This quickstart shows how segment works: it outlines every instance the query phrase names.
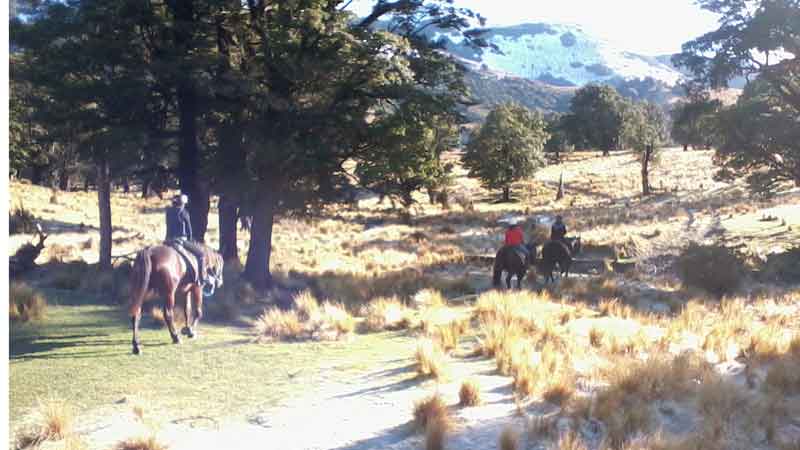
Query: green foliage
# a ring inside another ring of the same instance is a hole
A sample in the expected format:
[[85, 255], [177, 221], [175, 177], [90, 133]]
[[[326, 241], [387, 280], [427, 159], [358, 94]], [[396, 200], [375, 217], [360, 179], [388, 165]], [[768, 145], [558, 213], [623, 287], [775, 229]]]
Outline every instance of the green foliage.
[[649, 146], [651, 151], [655, 151], [667, 141], [668, 137], [666, 126], [667, 121], [666, 116], [662, 108], [655, 104], [647, 102], [648, 103], [632, 104], [628, 105], [624, 111], [624, 119], [622, 129], [622, 136], [625, 143], [635, 151], [642, 154], [646, 152]]
[[720, 168], [716, 175], [719, 179], [732, 179], [745, 176], [753, 192], [768, 194], [774, 192], [782, 183], [789, 182], [800, 187], [800, 123], [796, 120], [800, 115], [800, 111], [785, 103], [782, 97], [776, 94], [773, 85], [758, 79], [748, 87], [735, 105], [722, 111], [719, 116], [720, 142], [714, 159]]
[[544, 120], [541, 115], [516, 104], [511, 103], [498, 106], [489, 113], [485, 123], [471, 137], [462, 161], [469, 171], [469, 175], [480, 179], [488, 189], [503, 189], [504, 200], [508, 201], [511, 183], [530, 176], [543, 165], [543, 147], [549, 137]]
[[563, 114], [552, 114], [547, 120], [546, 132], [550, 135], [544, 146], [545, 152], [560, 153], [573, 149], [569, 137], [567, 116]]
[[457, 145], [458, 130], [454, 116], [447, 111], [437, 111], [437, 105], [430, 102], [422, 103], [427, 98], [420, 98], [421, 102], [408, 101], [379, 119], [379, 126], [374, 129], [376, 140], [371, 153], [365, 154], [356, 167], [356, 173], [361, 184], [369, 188], [376, 189], [385, 194], [399, 197], [405, 207], [409, 207], [413, 202], [412, 193], [424, 187], [434, 191], [446, 188], [449, 183], [452, 166], [443, 163], [440, 158], [443, 152]]
[[740, 284], [745, 273], [744, 263], [733, 251], [726, 247], [718, 245], [701, 245], [692, 242], [679, 256], [677, 263], [678, 273], [685, 286], [701, 288], [719, 297], [732, 292], [736, 290]]
[[606, 85], [594, 85], [590, 84], [578, 90], [572, 100], [570, 106], [570, 113], [565, 119], [565, 125], [571, 140], [576, 146], [602, 149], [606, 153], [618, 147], [620, 135], [623, 123], [623, 112], [625, 101], [613, 87]]
[[691, 145], [696, 148], [710, 146], [716, 134], [716, 115], [722, 107], [720, 100], [712, 100], [706, 91], [693, 93], [689, 88], [688, 98], [675, 104], [670, 114], [672, 119], [671, 136], [678, 143], [685, 146]]

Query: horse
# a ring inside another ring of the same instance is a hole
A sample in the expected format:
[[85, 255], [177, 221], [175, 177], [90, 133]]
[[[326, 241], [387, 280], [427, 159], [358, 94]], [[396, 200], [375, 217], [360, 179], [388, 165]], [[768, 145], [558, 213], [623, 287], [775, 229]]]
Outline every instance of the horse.
[[555, 240], [551, 240], [544, 244], [542, 250], [541, 269], [545, 278], [545, 282], [549, 281], [554, 282], [553, 271], [557, 263], [562, 276], [568, 277], [570, 267], [573, 261], [573, 257], [581, 251], [581, 237], [575, 238], [567, 238], [563, 241]]
[[517, 278], [517, 288], [521, 288], [521, 282], [527, 271], [528, 266], [531, 266], [536, 257], [536, 244], [530, 243], [525, 245], [529, 253], [524, 260], [514, 246], [504, 246], [498, 251], [494, 260], [493, 271], [493, 286], [498, 288], [501, 284], [502, 271], [507, 271], [506, 282], [507, 287], [511, 290], [511, 279], [515, 274]]
[[[133, 354], [137, 355], [141, 353], [141, 346], [138, 335], [138, 330], [141, 317], [143, 300], [151, 289], [166, 297], [163, 309], [169, 332], [174, 344], [179, 344], [180, 340], [173, 322], [173, 312], [177, 293], [185, 295], [184, 307], [186, 324], [180, 332], [190, 338], [195, 338], [197, 325], [202, 316], [202, 304], [203, 294], [200, 285], [195, 282], [183, 257], [173, 248], [167, 245], [158, 245], [142, 249], [136, 255], [130, 281], [131, 288], [129, 310], [133, 332]], [[207, 270], [215, 277], [216, 288], [222, 286], [223, 277], [223, 258], [216, 252], [204, 246]], [[192, 319], [191, 312], [193, 308], [196, 316]]]

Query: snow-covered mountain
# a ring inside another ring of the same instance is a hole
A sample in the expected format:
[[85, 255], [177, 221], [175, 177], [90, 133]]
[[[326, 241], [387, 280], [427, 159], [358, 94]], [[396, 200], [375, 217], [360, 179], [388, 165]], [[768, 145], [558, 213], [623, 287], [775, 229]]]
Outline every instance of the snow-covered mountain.
[[432, 37], [445, 40], [448, 51], [459, 57], [469, 66], [505, 75], [524, 78], [558, 86], [581, 86], [589, 83], [644, 79], [648, 77], [661, 82], [670, 87], [674, 86], [682, 76], [681, 72], [670, 65], [668, 56], [654, 57], [636, 54], [616, 47], [603, 40], [588, 34], [579, 26], [536, 23], [489, 29], [484, 36], [489, 42], [497, 47], [498, 51], [487, 49], [476, 49], [463, 45], [461, 40], [451, 35], [432, 30]]

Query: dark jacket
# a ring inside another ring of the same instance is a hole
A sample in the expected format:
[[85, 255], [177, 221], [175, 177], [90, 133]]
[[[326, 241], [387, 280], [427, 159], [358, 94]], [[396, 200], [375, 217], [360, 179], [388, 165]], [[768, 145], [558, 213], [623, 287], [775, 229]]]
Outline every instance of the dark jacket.
[[557, 222], [552, 225], [551, 230], [551, 240], [560, 241], [564, 240], [567, 233], [566, 227], [563, 222]]
[[167, 229], [166, 240], [178, 238], [184, 238], [192, 241], [192, 231], [189, 214], [184, 207], [176, 206], [167, 207], [166, 214]]

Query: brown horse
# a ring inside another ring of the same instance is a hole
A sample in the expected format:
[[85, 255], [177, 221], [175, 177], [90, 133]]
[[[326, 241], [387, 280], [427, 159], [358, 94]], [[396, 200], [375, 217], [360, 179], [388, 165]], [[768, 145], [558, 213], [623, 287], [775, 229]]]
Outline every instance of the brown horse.
[[[129, 309], [133, 331], [133, 354], [141, 354], [141, 347], [138, 336], [138, 330], [141, 317], [143, 300], [151, 289], [166, 297], [163, 307], [165, 319], [174, 344], [179, 344], [180, 340], [173, 322], [173, 313], [177, 293], [185, 296], [184, 308], [186, 320], [186, 324], [181, 333], [193, 339], [196, 335], [196, 328], [202, 315], [203, 294], [200, 285], [195, 282], [184, 259], [174, 248], [164, 245], [157, 245], [140, 250], [135, 259], [134, 267], [131, 277], [131, 295]], [[222, 285], [223, 260], [219, 254], [205, 247], [207, 269], [216, 279], [216, 288]], [[192, 308], [195, 314], [193, 320], [191, 314]]]
[[513, 246], [504, 246], [498, 251], [494, 260], [493, 269], [493, 286], [496, 288], [501, 286], [502, 272], [507, 272], [506, 281], [507, 288], [511, 289], [512, 284], [511, 281], [512, 277], [516, 275], [517, 281], [517, 289], [521, 288], [521, 280], [525, 277], [528, 267], [532, 265], [536, 258], [536, 246], [534, 243], [524, 244], [528, 251], [528, 256], [523, 259]]

